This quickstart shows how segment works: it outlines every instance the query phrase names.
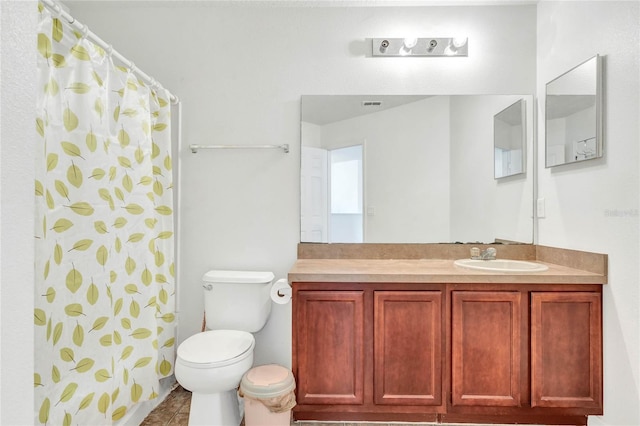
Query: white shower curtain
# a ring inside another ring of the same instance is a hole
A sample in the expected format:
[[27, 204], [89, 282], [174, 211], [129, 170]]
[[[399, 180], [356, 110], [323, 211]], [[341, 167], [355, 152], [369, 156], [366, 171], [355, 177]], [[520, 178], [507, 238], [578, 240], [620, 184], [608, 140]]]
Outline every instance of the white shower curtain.
[[149, 88], [129, 70], [115, 66], [107, 52], [51, 16], [47, 9], [39, 5], [40, 22], [37, 44], [39, 65], [38, 99], [36, 120], [37, 148], [35, 192], [36, 197], [35, 368], [35, 424], [64, 425], [105, 425], [123, 418], [134, 404], [157, 397], [159, 378], [172, 375], [175, 349], [175, 290], [170, 111], [167, 91]]

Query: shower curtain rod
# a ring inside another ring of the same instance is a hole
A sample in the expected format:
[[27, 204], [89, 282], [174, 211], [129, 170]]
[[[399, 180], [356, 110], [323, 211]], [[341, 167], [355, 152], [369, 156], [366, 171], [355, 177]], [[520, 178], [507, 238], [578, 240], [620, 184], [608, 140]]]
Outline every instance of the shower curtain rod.
[[[40, 0], [41, 3], [49, 10], [65, 20], [72, 27], [82, 32], [84, 36], [105, 50], [108, 54], [122, 62], [128, 68], [141, 77], [144, 82], [155, 88], [164, 88], [159, 82], [144, 72], [131, 61], [126, 58], [112, 47], [112, 45], [107, 43], [94, 33], [88, 29], [87, 25], [83, 24], [76, 20], [72, 15], [67, 12], [54, 0]], [[171, 103], [175, 104], [179, 103], [179, 99], [166, 89]]]

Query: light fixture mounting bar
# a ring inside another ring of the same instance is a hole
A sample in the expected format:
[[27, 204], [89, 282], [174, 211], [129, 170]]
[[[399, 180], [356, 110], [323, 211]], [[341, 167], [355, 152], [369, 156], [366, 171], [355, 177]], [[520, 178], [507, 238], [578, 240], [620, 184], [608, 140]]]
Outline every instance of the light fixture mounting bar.
[[372, 56], [405, 56], [409, 57], [422, 56], [468, 56], [468, 39], [459, 37], [451, 38], [434, 37], [432, 38], [372, 38]]

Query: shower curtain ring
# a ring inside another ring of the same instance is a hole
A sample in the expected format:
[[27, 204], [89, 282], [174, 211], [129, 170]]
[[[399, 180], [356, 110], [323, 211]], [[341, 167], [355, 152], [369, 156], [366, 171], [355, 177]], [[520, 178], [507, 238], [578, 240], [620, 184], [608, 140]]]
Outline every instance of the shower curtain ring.
[[87, 25], [85, 24], [83, 24], [82, 27], [81, 32], [82, 30], [82, 38], [85, 39], [88, 37], [89, 30]]
[[135, 68], [136, 68], [134, 63], [135, 62], [131, 61], [130, 60], [129, 67], [130, 72], [134, 73], [135, 72]]
[[112, 44], [109, 44], [106, 51], [108, 56], [110, 57], [108, 58], [111, 58], [113, 54], [113, 48]]

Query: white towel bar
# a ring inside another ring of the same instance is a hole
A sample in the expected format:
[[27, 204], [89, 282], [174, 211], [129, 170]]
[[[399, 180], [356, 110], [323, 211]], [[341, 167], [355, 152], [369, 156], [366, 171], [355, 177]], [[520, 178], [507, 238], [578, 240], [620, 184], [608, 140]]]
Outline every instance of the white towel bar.
[[282, 149], [285, 153], [289, 153], [289, 144], [284, 144], [282, 145], [191, 145], [189, 146], [192, 152], [192, 153], [196, 153], [201, 149]]

